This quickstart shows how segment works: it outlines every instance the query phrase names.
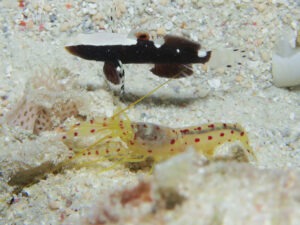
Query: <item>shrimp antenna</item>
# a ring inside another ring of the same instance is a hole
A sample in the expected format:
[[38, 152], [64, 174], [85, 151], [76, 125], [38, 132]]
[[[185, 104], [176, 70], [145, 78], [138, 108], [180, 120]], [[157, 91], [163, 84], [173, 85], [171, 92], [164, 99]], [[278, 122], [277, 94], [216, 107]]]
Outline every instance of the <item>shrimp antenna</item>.
[[[168, 80], [164, 82], [158, 86], [134, 102], [130, 104], [126, 107], [113, 115], [112, 117], [115, 117], [121, 114], [140, 102], [151, 95], [159, 89], [168, 83], [172, 81], [172, 79], [168, 79]], [[178, 74], [177, 74], [172, 78], [175, 78], [180, 75]]]

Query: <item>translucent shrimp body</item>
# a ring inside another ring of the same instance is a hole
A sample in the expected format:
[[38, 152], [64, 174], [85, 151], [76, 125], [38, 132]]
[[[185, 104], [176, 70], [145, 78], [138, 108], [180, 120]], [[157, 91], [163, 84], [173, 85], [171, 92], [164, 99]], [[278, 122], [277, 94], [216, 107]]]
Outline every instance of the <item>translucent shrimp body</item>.
[[171, 128], [149, 123], [133, 123], [135, 137], [130, 143], [130, 147], [134, 154], [141, 155], [154, 158], [155, 163], [166, 159], [173, 155], [177, 154], [184, 151], [189, 147], [193, 147], [197, 151], [201, 153], [210, 159], [214, 156], [217, 147], [227, 142], [239, 141], [243, 146], [247, 152], [255, 158], [254, 154], [248, 142], [248, 137], [244, 130], [240, 125], [236, 124], [215, 123], [211, 124], [205, 124], [200, 126], [196, 126], [181, 128]]
[[214, 156], [216, 148], [224, 143], [238, 141], [242, 144], [244, 149], [254, 158], [256, 157], [248, 143], [247, 134], [241, 126], [237, 124], [216, 123], [182, 128], [172, 128], [155, 124], [136, 122], [131, 122], [128, 118], [122, 119], [118, 116], [108, 118], [96, 119], [73, 126], [63, 137], [64, 142], [75, 154], [71, 159], [80, 158], [86, 156], [90, 159], [101, 161], [104, 159], [112, 160], [121, 163], [132, 163], [145, 161], [147, 158], [151, 158], [156, 163], [167, 159], [174, 155], [184, 151], [189, 147], [193, 147], [197, 151], [210, 159]]
[[81, 158], [84, 156], [93, 156], [99, 159], [107, 158], [108, 159], [120, 159], [120, 157], [125, 157], [122, 155], [128, 155], [128, 148], [126, 144], [130, 142], [134, 137], [133, 131], [131, 126], [131, 122], [127, 118], [121, 119], [117, 116], [113, 117], [109, 117], [97, 118], [92, 120], [79, 123], [73, 126], [65, 132], [62, 138], [64, 142], [74, 154], [70, 159]]

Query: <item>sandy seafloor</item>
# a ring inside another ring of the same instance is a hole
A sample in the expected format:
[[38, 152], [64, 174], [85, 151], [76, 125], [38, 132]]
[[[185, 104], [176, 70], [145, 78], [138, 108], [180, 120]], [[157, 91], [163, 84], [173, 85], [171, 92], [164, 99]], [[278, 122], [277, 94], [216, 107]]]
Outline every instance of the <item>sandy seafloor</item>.
[[[11, 175], [25, 168], [38, 166], [45, 162], [62, 160], [67, 151], [59, 139], [55, 139], [56, 131], [45, 132], [36, 137], [19, 129], [2, 128], [0, 155], [0, 224], [205, 224], [209, 225], [216, 224], [232, 225], [237, 224], [300, 224], [300, 174], [298, 169], [300, 157], [300, 89], [277, 88], [272, 83], [271, 65], [272, 53], [277, 38], [288, 28], [294, 35], [300, 28], [300, 1], [271, 0], [267, 1], [253, 0], [228, 1], [224, 0], [207, 1], [188, 0], [172, 1], [166, 0], [140, 1], [106, 0], [72, 1], [44, 0], [24, 1], [25, 7], [20, 6], [18, 1], [1, 0], [0, 5], [0, 39], [1, 52], [0, 75], [1, 115], [6, 115], [23, 96], [26, 84], [31, 76], [51, 76], [55, 68], [66, 68], [76, 75], [82, 96], [76, 95], [76, 89], [68, 91], [78, 99], [83, 96], [87, 99], [78, 109], [80, 114], [89, 117], [111, 115], [118, 106], [124, 107], [137, 97], [145, 94], [165, 80], [149, 73], [150, 65], [125, 65], [126, 79], [126, 92], [131, 98], [124, 103], [119, 102], [107, 86], [103, 78], [102, 63], [82, 60], [67, 53], [63, 47], [69, 38], [79, 33], [103, 29], [119, 33], [128, 33], [133, 29], [141, 28], [149, 31], [152, 35], [169, 33], [183, 35], [201, 43], [203, 50], [213, 50], [222, 48], [243, 49], [247, 56], [240, 65], [212, 70], [200, 65], [194, 65], [195, 75], [171, 82], [128, 111], [129, 118], [135, 121], [152, 122], [173, 127], [182, 127], [211, 122], [239, 122], [246, 130], [258, 161], [247, 163], [238, 163], [231, 161], [220, 161], [207, 164], [202, 157], [189, 152], [160, 167], [151, 175], [144, 171], [131, 172], [122, 165], [102, 173], [97, 167], [82, 168], [78, 170], [71, 169], [55, 175], [51, 174], [39, 182], [23, 189], [19, 194], [12, 195], [14, 187], [6, 185]], [[123, 200], [125, 194], [131, 196], [128, 201]], [[175, 201], [173, 205], [166, 206], [168, 201]], [[38, 101], [43, 101], [43, 95], [38, 95]], [[136, 195], [127, 194], [136, 191]]]

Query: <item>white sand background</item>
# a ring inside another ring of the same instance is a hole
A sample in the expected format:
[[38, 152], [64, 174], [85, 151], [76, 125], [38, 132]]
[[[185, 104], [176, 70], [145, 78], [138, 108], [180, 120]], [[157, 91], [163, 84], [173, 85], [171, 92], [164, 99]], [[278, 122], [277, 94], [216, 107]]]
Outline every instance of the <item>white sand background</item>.
[[[76, 1], [24, 1], [26, 7], [20, 7], [18, 1], [2, 0], [0, 4], [0, 39], [1, 53], [0, 74], [1, 116], [5, 115], [23, 96], [25, 85], [29, 78], [37, 74], [48, 76], [55, 67], [64, 67], [77, 74], [80, 85], [92, 87], [93, 91], [86, 93], [90, 101], [79, 109], [82, 114], [91, 117], [97, 115], [111, 115], [116, 108], [117, 99], [113, 98], [103, 79], [102, 63], [83, 60], [70, 55], [62, 48], [69, 38], [79, 33], [103, 29], [120, 33], [129, 33], [131, 29], [144, 29], [154, 35], [168, 33], [183, 35], [201, 43], [204, 50], [212, 50], [224, 48], [243, 49], [247, 57], [241, 65], [213, 70], [194, 64], [195, 75], [184, 79], [173, 81], [127, 112], [129, 117], [137, 121], [152, 122], [173, 127], [182, 127], [211, 122], [239, 122], [246, 130], [258, 160], [249, 164], [240, 164], [232, 162], [219, 162], [203, 166], [201, 157], [182, 156], [181, 163], [193, 164], [199, 158], [199, 164], [192, 167], [167, 166], [155, 172], [154, 177], [144, 172], [131, 172], [122, 166], [101, 174], [97, 168], [83, 168], [79, 170], [67, 170], [64, 174], [51, 175], [38, 183], [26, 188], [18, 195], [11, 194], [13, 188], [7, 185], [8, 175], [25, 164], [35, 166], [49, 160], [58, 161], [66, 150], [61, 143], [55, 141], [53, 132], [48, 132], [37, 137], [2, 130], [0, 156], [0, 224], [105, 224], [180, 224], [300, 224], [300, 175], [298, 171], [300, 159], [300, 88], [288, 89], [278, 88], [272, 85], [271, 65], [272, 51], [278, 37], [288, 28], [295, 32], [300, 29], [300, 1], [259, 1], [238, 0], [234, 1], [217, 0], [213, 1], [182, 0], [178, 1], [161, 0], [145, 1], [102, 0]], [[168, 183], [186, 198], [173, 209], [166, 210], [158, 204], [160, 200], [123, 206], [110, 199], [113, 193], [132, 188], [143, 179], [158, 187]], [[125, 65], [126, 81], [126, 91], [129, 96], [141, 96], [165, 81], [149, 73], [150, 65]], [[162, 183], [159, 177], [167, 177]], [[118, 104], [126, 107], [127, 102]]]

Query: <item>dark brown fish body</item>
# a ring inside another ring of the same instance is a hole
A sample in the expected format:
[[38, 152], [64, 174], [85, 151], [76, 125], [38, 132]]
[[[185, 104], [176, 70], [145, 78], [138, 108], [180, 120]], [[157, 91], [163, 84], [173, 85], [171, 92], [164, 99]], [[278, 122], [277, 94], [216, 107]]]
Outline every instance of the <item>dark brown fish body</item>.
[[85, 43], [79, 43], [66, 46], [67, 51], [72, 54], [88, 60], [103, 61], [104, 63], [103, 71], [107, 79], [114, 84], [122, 84], [121, 89], [121, 95], [124, 91], [124, 71], [121, 64], [142, 64], [146, 63], [155, 65], [151, 70], [152, 73], [160, 77], [173, 78], [179, 78], [193, 75], [192, 64], [197, 63], [204, 63], [208, 62], [211, 56], [211, 51], [200, 52], [200, 44], [185, 38], [171, 35], [166, 35], [164, 38], [164, 43], [160, 45], [155, 43], [149, 39], [149, 35], [147, 33], [143, 33], [136, 35], [137, 40], [125, 38], [122, 35], [102, 33], [98, 41], [93, 40], [93, 44]]
[[152, 41], [139, 40], [136, 45], [131, 45], [127, 46], [123, 45], [111, 45], [103, 46], [85, 45], [67, 46], [66, 49], [72, 54], [88, 60], [102, 61], [104, 62], [109, 61], [120, 60], [124, 64], [146, 63], [161, 64], [165, 63], [170, 64], [176, 64], [205, 63], [209, 60], [210, 52], [204, 57], [198, 57], [198, 48], [195, 48], [195, 46], [181, 45], [175, 46], [164, 44], [158, 48], [154, 44]]

